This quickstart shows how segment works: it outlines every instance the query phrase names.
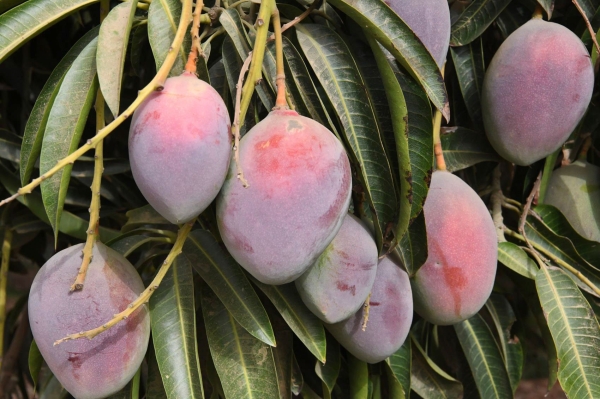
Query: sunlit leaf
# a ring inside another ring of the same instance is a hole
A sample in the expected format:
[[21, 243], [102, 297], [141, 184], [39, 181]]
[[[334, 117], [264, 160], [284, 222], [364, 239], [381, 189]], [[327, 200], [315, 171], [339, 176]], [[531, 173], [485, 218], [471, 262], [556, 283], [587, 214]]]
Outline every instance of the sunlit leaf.
[[535, 263], [522, 248], [511, 242], [500, 242], [498, 246], [498, 261], [517, 273], [521, 274], [523, 276], [534, 280], [538, 269]]

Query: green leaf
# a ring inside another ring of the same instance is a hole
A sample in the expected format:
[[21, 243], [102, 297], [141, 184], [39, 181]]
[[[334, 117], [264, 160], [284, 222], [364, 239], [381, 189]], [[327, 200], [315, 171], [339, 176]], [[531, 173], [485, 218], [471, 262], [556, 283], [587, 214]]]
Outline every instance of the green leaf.
[[99, 84], [106, 103], [115, 117], [119, 114], [121, 88], [128, 44], [131, 27], [136, 10], [137, 0], [129, 0], [129, 1], [119, 4], [111, 10], [102, 23], [100, 28], [96, 58]]
[[442, 128], [441, 140], [444, 157], [448, 171], [453, 172], [467, 168], [481, 162], [490, 161], [499, 161], [501, 160], [491, 146], [485, 134], [477, 132], [461, 127]]
[[147, 393], [146, 395], [147, 399], [167, 399], [161, 376], [154, 349], [151, 345], [147, 355], [148, 372]]
[[[44, 134], [40, 158], [40, 174], [44, 173], [56, 165], [56, 163], [77, 149], [91, 108], [97, 91], [98, 85], [96, 74], [96, 59], [97, 39], [93, 39], [80, 53], [65, 76], [51, 109]], [[58, 230], [69, 183], [72, 165], [67, 165], [61, 170], [41, 183], [41, 189], [44, 206], [57, 240]]]
[[[57, 230], [68, 235], [82, 240], [86, 239], [89, 222], [67, 211], [64, 211]], [[46, 214], [42, 200], [37, 192], [24, 196], [20, 196], [16, 199], [21, 203], [28, 207], [31, 212], [44, 223], [51, 224]], [[19, 178], [13, 174], [0, 162], [0, 182], [7, 190], [11, 194], [15, 194], [20, 186]], [[103, 242], [117, 237], [119, 232], [108, 228], [100, 227], [100, 238]]]
[[480, 315], [476, 314], [475, 316], [454, 325], [455, 330], [476, 382], [478, 390], [482, 398], [512, 398], [513, 396], [507, 371], [500, 352], [493, 336], [489, 328], [486, 323]]
[[547, 17], [547, 20], [551, 20], [552, 14], [554, 7], [554, 0], [537, 0], [537, 3], [543, 8], [546, 13]]
[[412, 353], [411, 339], [407, 337], [407, 339], [398, 351], [397, 351], [388, 358], [385, 361], [392, 372], [395, 379], [401, 386], [406, 397], [410, 392], [411, 388], [410, 384], [411, 378], [411, 361]]
[[[181, 2], [178, 0], [158, 0], [151, 2], [148, 12], [148, 35], [150, 44], [154, 57], [157, 71], [161, 67], [167, 55], [172, 42], [175, 36], [181, 13]], [[186, 33], [183, 44], [180, 49], [174, 64], [170, 72], [169, 76], [178, 76], [183, 72], [187, 59], [189, 49], [191, 45], [191, 37]]]
[[444, 81], [436, 62], [429, 52], [417, 38], [412, 31], [396, 13], [380, 0], [333, 0], [329, 3], [338, 8], [363, 27], [389, 51], [421, 85], [435, 106], [439, 109], [446, 120], [450, 120], [450, 112], [447, 93], [444, 85]]
[[409, 227], [408, 231], [406, 233], [401, 239], [396, 251], [400, 257], [405, 268], [409, 276], [414, 276], [421, 266], [426, 262], [428, 255], [426, 227], [423, 211], [421, 212]]
[[348, 353], [347, 358], [348, 370], [350, 386], [350, 399], [369, 399], [369, 373], [367, 364]]
[[580, 5], [584, 12], [587, 18], [591, 20], [599, 7], [600, 7], [600, 1], [596, 0], [578, 0], [578, 4]]
[[529, 11], [525, 8], [519, 6], [517, 2], [513, 2], [503, 10], [496, 20], [497, 25], [501, 32], [504, 39], [505, 39], [517, 29], [525, 23], [531, 18]]
[[207, 336], [211, 354], [225, 393], [225, 398], [248, 399], [277, 398], [279, 394], [277, 376], [271, 347], [251, 335], [239, 325], [211, 289], [204, 285], [202, 289], [202, 311], [206, 326]]
[[479, 37], [495, 20], [512, 0], [474, 0], [464, 11], [458, 19], [452, 24], [451, 31], [450, 46], [462, 46], [470, 43]]
[[292, 363], [292, 393], [298, 397], [302, 391], [302, 388], [304, 384], [303, 376], [299, 365], [295, 356], [293, 356]]
[[299, 43], [337, 113], [343, 127], [346, 139], [351, 150], [351, 157], [360, 167], [359, 178], [365, 189], [367, 201], [373, 213], [376, 239], [380, 253], [383, 246], [383, 234], [386, 229], [387, 224], [395, 222], [397, 211], [397, 203], [390, 164], [386, 157], [381, 135], [377, 128], [374, 113], [362, 78], [346, 44], [334, 31], [323, 25], [303, 24], [296, 27]]
[[170, 225], [170, 223], [165, 219], [153, 208], [149, 205], [145, 205], [145, 206], [127, 211], [126, 214], [127, 218], [127, 222], [123, 226], [121, 230], [125, 233], [141, 226], [148, 225], [158, 224], [163, 225]]
[[30, 0], [5, 13], [0, 16], [0, 63], [25, 43], [43, 31], [69, 15], [84, 7], [97, 2], [98, 0]]
[[34, 392], [37, 386], [39, 373], [43, 363], [43, 358], [35, 341], [36, 340], [32, 340], [29, 351], [28, 357], [28, 361], [29, 371], [32, 378]]
[[18, 163], [20, 158], [20, 138], [15, 134], [7, 130], [0, 128], [0, 158], [5, 159], [9, 161]]
[[427, 357], [414, 339], [412, 341], [417, 349], [412, 351], [412, 360], [410, 385], [412, 390], [425, 399], [451, 399], [463, 397], [463, 389], [462, 384], [445, 373]]
[[485, 304], [491, 315], [497, 330], [502, 350], [504, 360], [513, 394], [516, 390], [521, 378], [523, 370], [524, 355], [522, 346], [518, 339], [513, 339], [511, 332], [512, 325], [516, 322], [516, 317], [510, 304], [504, 296], [493, 293]]
[[188, 237], [183, 250], [194, 268], [211, 288], [239, 324], [255, 337], [269, 345], [275, 346], [275, 336], [267, 314], [252, 286], [241, 268], [229, 254], [222, 250], [215, 238], [208, 231], [200, 230], [195, 230]]
[[190, 261], [181, 253], [176, 259], [163, 280], [150, 299], [150, 311], [153, 342], [157, 360], [167, 397], [171, 399], [187, 398], [191, 399], [204, 398], [197, 347], [194, 290], [193, 279]]
[[161, 243], [172, 243], [172, 240], [165, 237], [150, 237], [143, 235], [135, 235], [133, 236], [128, 236], [110, 243], [110, 247], [124, 256], [127, 257], [135, 251], [145, 244], [152, 242]]
[[558, 268], [544, 266], [536, 276], [536, 286], [548, 325], [556, 346], [559, 362], [558, 378], [562, 387], [569, 398], [593, 398], [600, 397], [600, 382], [597, 377], [600, 366], [600, 328], [592, 310], [590, 306], [571, 278]]
[[324, 364], [318, 360], [316, 361], [315, 372], [319, 378], [323, 381], [324, 385], [328, 390], [330, 395], [336, 384], [340, 372], [341, 362], [340, 344], [328, 334], [326, 350], [326, 361]]
[[302, 301], [293, 283], [277, 286], [264, 284], [255, 279], [252, 279], [253, 283], [257, 285], [270, 300], [295, 334], [318, 360], [322, 362], [326, 362], [326, 338], [324, 328], [320, 320], [308, 310]]
[[475, 127], [479, 130], [483, 131], [483, 124], [481, 106], [481, 93], [485, 69], [485, 63], [483, 49], [483, 42], [480, 38], [467, 45], [459, 47], [453, 47], [450, 49], [460, 88], [467, 110]]
[[558, 209], [551, 205], [541, 204], [533, 208], [534, 213], [541, 218], [545, 225], [557, 235], [568, 238], [573, 244], [578, 254], [589, 263], [597, 268], [600, 268], [600, 243], [595, 241], [588, 240], [581, 236], [571, 225], [567, 219]]
[[276, 331], [277, 347], [272, 348], [278, 380], [279, 396], [280, 399], [292, 399], [292, 379], [293, 357], [293, 333], [288, 329]]
[[54, 69], [45, 84], [37, 98], [26, 124], [21, 147], [20, 162], [21, 185], [26, 185], [29, 181], [35, 165], [41, 151], [42, 141], [48, 118], [61, 84], [68, 70], [84, 48], [98, 35], [98, 28], [94, 28], [87, 33], [78, 41], [73, 46]]
[[511, 242], [500, 242], [498, 246], [498, 261], [515, 272], [530, 279], [534, 279], [538, 271], [536, 264], [527, 254], [522, 248]]

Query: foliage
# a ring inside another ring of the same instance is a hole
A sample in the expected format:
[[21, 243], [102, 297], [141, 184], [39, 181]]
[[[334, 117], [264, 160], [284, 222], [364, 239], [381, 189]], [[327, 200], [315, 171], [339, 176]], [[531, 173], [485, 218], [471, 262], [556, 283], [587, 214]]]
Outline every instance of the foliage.
[[[434, 166], [433, 140], [442, 113], [441, 142], [448, 170], [456, 173], [481, 195], [501, 229], [495, 292], [478, 315], [451, 327], [433, 326], [415, 316], [409, 338], [398, 352], [378, 364], [367, 365], [349, 354], [326, 331], [321, 321], [304, 306], [293, 284], [269, 286], [252, 279], [226, 251], [220, 239], [213, 205], [200, 215], [178, 258], [149, 302], [153, 335], [144, 364], [129, 385], [113, 398], [293, 398], [445, 398], [511, 398], [523, 378], [547, 378], [549, 389], [558, 380], [570, 399], [600, 397], [600, 327], [600, 244], [581, 237], [555, 207], [540, 204], [529, 209], [528, 196], [539, 173], [544, 169], [543, 186], [551, 169], [576, 156], [587, 136], [593, 137], [587, 161], [600, 166], [600, 120], [594, 103], [561, 152], [528, 167], [516, 167], [497, 156], [484, 134], [481, 112], [481, 85], [486, 66], [505, 37], [528, 20], [536, 4], [527, 0], [450, 0], [453, 24], [444, 76], [410, 28], [381, 0], [279, 0], [277, 6], [284, 22], [291, 21], [310, 7], [310, 15], [284, 32], [283, 44], [288, 104], [300, 113], [324, 124], [342, 140], [352, 163], [354, 183], [353, 211], [372, 221], [380, 255], [395, 252], [413, 276], [428, 256], [422, 208]], [[131, 260], [148, 286], [176, 239], [177, 229], [149, 207], [133, 181], [127, 158], [127, 137], [131, 104], [167, 61], [186, 3], [178, 0], [132, 0], [100, 4], [92, 0], [0, 0], [0, 199], [6, 198], [57, 163], [95, 136], [97, 129], [122, 117], [122, 121], [104, 141], [104, 166], [101, 183], [100, 239]], [[67, 394], [45, 364], [28, 330], [26, 298], [35, 273], [56, 251], [86, 240], [93, 178], [98, 164], [90, 152], [41, 183], [42, 188], [0, 208], [0, 235], [3, 251], [0, 279], [0, 373], [0, 394], [13, 398], [66, 398]], [[258, 3], [248, 1], [206, 0], [200, 31], [203, 54], [197, 62], [197, 75], [218, 90], [234, 120], [236, 89], [243, 62], [251, 51], [264, 52], [263, 77], [248, 100], [242, 134], [266, 116], [276, 100], [276, 52], [273, 43], [259, 43]], [[575, 6], [569, 2], [537, 0], [546, 17], [573, 30], [592, 49], [591, 36]], [[183, 69], [194, 38], [187, 32], [168, 72], [177, 76]], [[600, 28], [600, 1], [580, 1], [594, 29]]]

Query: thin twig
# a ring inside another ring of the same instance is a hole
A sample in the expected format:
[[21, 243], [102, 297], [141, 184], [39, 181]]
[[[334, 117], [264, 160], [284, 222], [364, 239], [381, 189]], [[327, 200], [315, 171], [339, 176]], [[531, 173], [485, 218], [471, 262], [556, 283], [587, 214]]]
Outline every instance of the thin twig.
[[90, 330], [72, 334], [65, 337], [54, 342], [54, 345], [58, 345], [64, 342], [81, 338], [93, 339], [96, 336], [108, 330], [122, 321], [127, 319], [141, 306], [148, 302], [152, 295], [159, 286], [177, 256], [182, 252], [182, 248], [190, 231], [194, 224], [194, 220], [181, 226], [178, 232], [177, 239], [167, 257], [158, 271], [156, 275], [148, 287], [140, 294], [138, 298], [127, 306], [122, 312], [115, 314], [113, 318], [101, 326], [95, 328]]
[[194, 74], [196, 74], [197, 66], [196, 64], [199, 57], [200, 56], [204, 57], [204, 54], [201, 45], [199, 36], [201, 11], [203, 7], [203, 0], [196, 0], [196, 4], [194, 9], [193, 14], [192, 26], [190, 32], [192, 39], [192, 43], [187, 62], [185, 66], [185, 70]]
[[[302, 14], [296, 17], [291, 21], [281, 26], [281, 31], [282, 33], [300, 22], [310, 15], [312, 11], [320, 5], [321, 0], [315, 0]], [[275, 33], [268, 38], [268, 42], [275, 40]]]
[[519, 221], [518, 230], [520, 234], [522, 234], [525, 239], [525, 241], [532, 250], [533, 248], [526, 235], [524, 227], [525, 227], [526, 219], [530, 211], [533, 200], [535, 196], [539, 190], [541, 182], [541, 172], [540, 172], [529, 195], [525, 204], [524, 205], [522, 213]]
[[240, 130], [241, 126], [240, 119], [241, 109], [240, 111], [241, 104], [241, 100], [244, 77], [249, 68], [252, 58], [252, 51], [248, 55], [241, 68], [236, 87], [236, 94], [234, 116], [234, 120], [232, 128], [232, 132], [234, 136], [234, 162], [236, 163], [237, 177], [245, 188], [250, 187], [244, 176], [240, 161], [239, 153], [240, 151], [239, 147], [240, 141]]
[[596, 32], [594, 32], [593, 28], [583, 9], [582, 9], [577, 0], [572, 0], [572, 1], [578, 10], [585, 22], [593, 42], [600, 57], [600, 47], [596, 39]]
[[506, 240], [504, 234], [504, 224], [502, 212], [502, 204], [504, 196], [502, 192], [501, 183], [501, 175], [500, 164], [495, 169], [493, 173], [492, 183], [493, 189], [491, 196], [492, 210], [492, 217], [496, 230], [497, 237], [499, 242], [505, 242]]
[[32, 190], [41, 184], [45, 180], [64, 168], [67, 164], [72, 164], [84, 154], [88, 151], [93, 148], [133, 114], [135, 110], [147, 97], [155, 91], [162, 90], [164, 83], [176, 60], [184, 38], [186, 29], [189, 24], [191, 16], [191, 8], [192, 0], [183, 0], [182, 11], [178, 28], [175, 37], [164, 61], [160, 69], [150, 83], [139, 92], [137, 97], [128, 108], [124, 111], [108, 125], [78, 149], [66, 157], [57, 162], [57, 164], [40, 176], [18, 190], [16, 194], [0, 202], [0, 207], [22, 195], [30, 194]]

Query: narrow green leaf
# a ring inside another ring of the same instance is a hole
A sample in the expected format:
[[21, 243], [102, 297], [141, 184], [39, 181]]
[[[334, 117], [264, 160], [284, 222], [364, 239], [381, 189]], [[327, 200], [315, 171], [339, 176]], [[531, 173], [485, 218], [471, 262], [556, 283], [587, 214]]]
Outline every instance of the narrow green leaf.
[[428, 255], [426, 227], [423, 211], [421, 212], [409, 227], [407, 231], [401, 239], [397, 249], [397, 254], [401, 257], [403, 265], [404, 265], [409, 276], [414, 276], [421, 266], [426, 262]]
[[436, 370], [432, 366], [421, 350], [412, 350], [412, 358], [411, 377], [410, 381], [412, 390], [425, 399], [451, 399], [463, 397], [463, 388], [460, 382], [448, 377], [445, 373], [439, 374], [440, 369]]
[[302, 372], [295, 356], [293, 356], [292, 363], [292, 393], [298, 397], [302, 391], [304, 383]]
[[121, 230], [125, 233], [141, 226], [148, 225], [170, 225], [170, 223], [159, 214], [149, 205], [145, 205], [145, 206], [127, 211], [126, 213], [127, 221], [123, 226]]
[[[96, 59], [97, 39], [94, 39], [83, 49], [66, 74], [50, 111], [43, 139], [40, 158], [40, 175], [55, 166], [57, 162], [77, 149], [86, 121], [97, 91], [98, 85], [96, 74]], [[55, 232], [55, 239], [57, 239], [58, 229], [69, 184], [72, 165], [67, 165], [63, 169], [41, 183], [42, 199], [51, 225]]]
[[[67, 211], [64, 211], [57, 230], [68, 235], [82, 240], [86, 239], [89, 222]], [[42, 200], [38, 193], [32, 193], [25, 196], [20, 196], [16, 199], [21, 203], [28, 207], [31, 212], [44, 223], [51, 224], [46, 214]], [[18, 177], [12, 173], [5, 165], [0, 162], [0, 182], [7, 190], [11, 194], [15, 194], [20, 187], [20, 183]], [[100, 239], [104, 242], [117, 237], [120, 232], [100, 226]]]
[[537, 2], [544, 10], [546, 12], [547, 20], [550, 20], [552, 16], [553, 8], [554, 10], [554, 0], [537, 0]]
[[130, 255], [145, 244], [152, 242], [161, 243], [172, 243], [172, 240], [165, 237], [150, 237], [143, 235], [136, 235], [132, 236], [128, 236], [121, 239], [116, 240], [109, 244], [111, 248], [126, 257]]
[[[172, 42], [175, 36], [181, 13], [181, 2], [178, 0], [158, 0], [151, 2], [148, 12], [148, 35], [150, 44], [154, 57], [157, 71], [161, 67], [167, 55]], [[191, 44], [191, 39], [188, 33], [185, 38], [169, 76], [179, 76], [183, 71], [187, 60], [188, 50]]]
[[69, 51], [62, 59], [52, 72], [38, 96], [28, 119], [25, 127], [21, 149], [20, 160], [20, 166], [21, 184], [26, 185], [29, 181], [35, 165], [41, 150], [43, 136], [48, 118], [56, 97], [65, 75], [82, 50], [98, 35], [98, 28], [94, 28], [84, 35]]
[[479, 130], [483, 131], [483, 124], [481, 110], [481, 93], [485, 69], [485, 63], [483, 49], [483, 41], [479, 38], [467, 45], [459, 47], [453, 47], [450, 49], [460, 88], [466, 107], [475, 127]]
[[497, 25], [501, 32], [504, 39], [505, 39], [517, 29], [529, 20], [531, 16], [528, 9], [520, 6], [518, 2], [513, 2], [502, 11], [496, 20]]
[[225, 397], [239, 399], [250, 399], [277, 398], [279, 394], [277, 376], [271, 347], [251, 335], [239, 325], [214, 293], [205, 284], [202, 288], [202, 311], [206, 326], [206, 330], [211, 354], [225, 393]]
[[482, 398], [512, 398], [513, 396], [507, 371], [503, 361], [502, 356], [491, 332], [486, 323], [480, 315], [476, 314], [475, 316], [454, 325], [455, 330], [476, 382], [478, 390]]
[[188, 237], [183, 250], [194, 268], [211, 288], [239, 324], [255, 337], [269, 345], [275, 346], [275, 336], [267, 314], [252, 286], [241, 268], [229, 254], [222, 250], [215, 238], [208, 231], [200, 230], [195, 230]]
[[115, 117], [119, 114], [120, 96], [127, 50], [132, 22], [135, 15], [137, 0], [129, 0], [129, 1], [119, 4], [111, 10], [102, 23], [100, 28], [96, 58], [99, 84], [106, 103]]
[[348, 371], [350, 384], [350, 399], [369, 399], [369, 373], [367, 364], [348, 353], [347, 356]]
[[39, 399], [63, 399], [69, 396], [68, 392], [64, 389], [60, 383], [53, 374], [50, 379], [46, 384], [43, 390], [40, 394]]
[[453, 172], [467, 168], [481, 162], [490, 161], [500, 161], [500, 158], [491, 146], [485, 134], [477, 132], [461, 127], [453, 127], [449, 128], [443, 128], [441, 136], [442, 147], [447, 168], [449, 171]]
[[473, 0], [469, 6], [464, 11], [458, 19], [452, 25], [450, 42], [451, 46], [462, 46], [470, 43], [476, 39], [487, 29], [510, 2], [512, 0]]
[[578, 4], [580, 5], [584, 12], [587, 18], [591, 20], [600, 6], [600, 1], [598, 0], [577, 0]]
[[0, 63], [7, 57], [32, 38], [64, 18], [82, 8], [97, 2], [98, 0], [30, 0], [1, 15], [0, 16]]
[[394, 379], [400, 384], [406, 396], [410, 393], [411, 388], [410, 384], [411, 378], [411, 364], [412, 350], [411, 339], [407, 339], [404, 343], [401, 348], [385, 360], [393, 374]]
[[558, 268], [544, 266], [536, 276], [536, 286], [548, 325], [556, 346], [559, 363], [558, 378], [562, 387], [569, 398], [593, 398], [600, 397], [600, 381], [597, 377], [600, 369], [600, 328], [592, 310], [590, 306], [571, 278]]
[[588, 240], [581, 236], [571, 225], [567, 219], [558, 209], [551, 205], [541, 204], [533, 208], [535, 215], [539, 216], [547, 227], [557, 235], [568, 238], [573, 244], [578, 254], [584, 259], [592, 265], [600, 269], [600, 243], [595, 241]]
[[43, 358], [35, 341], [36, 340], [32, 340], [29, 351], [28, 357], [28, 361], [29, 371], [32, 378], [34, 392], [37, 386], [39, 373], [43, 363]]
[[359, 178], [365, 189], [367, 201], [373, 213], [376, 239], [380, 253], [383, 246], [383, 233], [389, 223], [393, 223], [396, 217], [396, 199], [391, 168], [386, 156], [381, 136], [376, 127], [375, 116], [369, 102], [364, 82], [346, 44], [334, 31], [323, 25], [303, 24], [296, 27], [299, 43], [337, 113], [343, 127], [346, 139], [351, 150], [351, 156], [360, 168]]
[[167, 399], [167, 397], [163, 384], [159, 367], [157, 361], [155, 352], [153, 347], [151, 346], [148, 351], [147, 359], [148, 369], [148, 375], [147, 390], [146, 395], [147, 399]]
[[340, 344], [329, 335], [328, 336], [326, 350], [326, 363], [323, 363], [318, 360], [316, 361], [315, 372], [319, 378], [323, 381], [324, 385], [328, 390], [330, 395], [336, 384], [340, 372], [341, 362]]
[[512, 337], [511, 330], [512, 326], [516, 321], [516, 317], [510, 304], [504, 296], [493, 293], [485, 304], [491, 315], [497, 330], [502, 350], [504, 360], [507, 370], [513, 394], [516, 390], [521, 378], [523, 370], [524, 355], [522, 346], [519, 340]]
[[498, 246], [498, 261], [515, 272], [527, 278], [534, 279], [538, 271], [536, 264], [527, 254], [522, 248], [511, 242], [500, 242]]
[[318, 360], [322, 362], [326, 362], [326, 338], [324, 328], [320, 320], [309, 311], [302, 301], [293, 283], [277, 286], [260, 283], [258, 280], [252, 279], [253, 283], [259, 287], [270, 300], [295, 334]]
[[150, 311], [153, 342], [157, 360], [166, 393], [169, 399], [187, 398], [192, 399], [204, 398], [197, 347], [194, 290], [192, 271], [190, 262], [185, 255], [180, 254], [176, 259], [163, 280], [150, 299]]
[[450, 111], [444, 81], [436, 62], [429, 52], [402, 19], [383, 2], [379, 0], [332, 0], [331, 4], [339, 9], [363, 27], [389, 51], [421, 85], [434, 105], [439, 109], [446, 120], [450, 120]]
[[278, 380], [279, 396], [280, 399], [292, 399], [292, 379], [293, 357], [293, 334], [291, 330], [285, 328], [285, 330], [276, 331], [277, 347], [272, 348]]

